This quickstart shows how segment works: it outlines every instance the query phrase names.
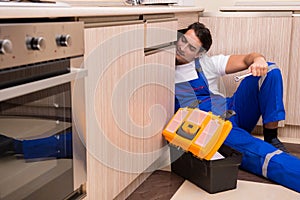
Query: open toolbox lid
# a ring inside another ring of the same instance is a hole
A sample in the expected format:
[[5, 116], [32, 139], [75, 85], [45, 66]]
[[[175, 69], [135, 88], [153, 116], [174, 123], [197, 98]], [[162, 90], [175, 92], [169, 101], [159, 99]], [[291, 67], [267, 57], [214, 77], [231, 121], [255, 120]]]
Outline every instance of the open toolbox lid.
[[166, 140], [172, 144], [192, 153], [197, 157], [203, 159], [210, 160], [212, 157], [218, 150], [225, 140], [229, 133], [232, 128], [231, 122], [213, 114], [211, 112], [207, 112], [194, 108], [187, 107], [185, 108], [180, 108], [175, 114], [162, 132]]

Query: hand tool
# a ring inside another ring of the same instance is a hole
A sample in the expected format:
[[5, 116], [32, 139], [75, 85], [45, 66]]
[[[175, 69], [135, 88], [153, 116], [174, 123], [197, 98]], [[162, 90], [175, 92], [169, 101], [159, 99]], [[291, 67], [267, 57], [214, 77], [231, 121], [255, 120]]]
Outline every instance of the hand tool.
[[240, 76], [235, 76], [234, 79], [236, 82], [240, 81], [240, 80], [249, 76], [253, 74], [252, 73], [248, 73]]

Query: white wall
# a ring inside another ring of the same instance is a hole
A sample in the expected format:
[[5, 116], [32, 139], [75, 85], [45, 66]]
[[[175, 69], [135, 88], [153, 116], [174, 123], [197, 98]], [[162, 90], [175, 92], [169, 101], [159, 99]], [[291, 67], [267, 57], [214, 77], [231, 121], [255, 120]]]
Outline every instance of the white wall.
[[210, 12], [217, 11], [219, 10], [219, 7], [224, 6], [229, 6], [234, 5], [236, 1], [241, 1], [239, 0], [196, 0], [196, 6], [200, 6], [205, 8], [205, 13], [206, 11]]
[[[215, 12], [219, 11], [219, 7], [226, 6], [232, 6], [237, 2], [257, 2], [276, 1], [280, 1], [280, 0], [196, 0], [196, 6], [200, 6], [205, 8], [205, 12]], [[299, 3], [299, 0], [288, 0], [287, 2], [293, 2], [298, 1]], [[286, 1], [282, 0], [281, 1], [281, 2], [285, 2]]]

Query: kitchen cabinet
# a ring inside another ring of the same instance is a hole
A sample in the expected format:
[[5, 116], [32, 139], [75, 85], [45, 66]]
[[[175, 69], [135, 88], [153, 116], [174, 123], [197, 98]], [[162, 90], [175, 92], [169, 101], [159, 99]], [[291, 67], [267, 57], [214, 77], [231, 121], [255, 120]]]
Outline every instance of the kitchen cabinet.
[[[142, 133], [138, 127], [132, 126], [131, 116], [135, 116], [138, 120], [143, 118], [141, 110], [138, 110], [144, 99], [127, 99], [128, 94], [134, 91], [127, 91], [134, 86], [135, 81], [142, 82], [143, 74], [138, 68], [143, 65], [144, 46], [143, 29], [143, 24], [134, 22], [132, 24], [108, 26], [89, 28], [85, 28], [85, 66], [89, 72], [86, 83], [87, 101], [87, 157], [88, 183], [87, 190], [89, 199], [112, 199], [134, 179], [139, 173], [130, 173], [130, 165], [142, 165], [142, 160], [132, 158], [125, 152], [142, 153], [143, 149]], [[134, 122], [138, 124], [143, 122]]]
[[178, 26], [177, 28], [178, 30], [185, 29], [191, 24], [195, 22], [199, 21], [199, 19], [200, 13], [198, 12], [181, 12], [179, 13], [175, 13], [175, 18], [179, 19], [178, 20]]
[[[268, 61], [276, 62], [282, 72], [284, 88], [284, 102], [286, 102], [288, 78], [289, 76], [289, 62], [290, 48], [289, 41], [291, 40], [292, 18], [283, 16], [281, 17], [225, 17], [218, 16], [220, 17], [200, 17], [200, 22], [205, 23], [212, 33], [213, 43], [208, 53], [211, 55], [218, 54], [244, 54], [252, 52], [258, 52], [263, 54]], [[231, 96], [238, 86], [239, 83], [236, 83], [233, 78], [236, 74], [243, 74], [246, 72], [241, 72], [239, 73], [230, 75], [223, 78], [223, 91], [227, 96]], [[289, 110], [286, 115], [290, 115]]]
[[[175, 53], [175, 46], [171, 43], [177, 40], [177, 18], [166, 18], [164, 19], [146, 19], [145, 24], [145, 55], [144, 78], [145, 76], [144, 85], [144, 104], [143, 108], [144, 118], [144, 163], [145, 169], [155, 162], [162, 155], [165, 150], [166, 145], [161, 134], [164, 127], [174, 113], [174, 93]], [[147, 169], [151, 171], [152, 169]]]
[[293, 24], [291, 40], [290, 45], [291, 45], [290, 50], [290, 64], [288, 69], [289, 71], [288, 86], [287, 96], [286, 111], [288, 113], [286, 119], [286, 124], [291, 125], [295, 125], [299, 126], [300, 124], [300, 115], [299, 108], [300, 110], [298, 98], [300, 95], [300, 84], [299, 80], [300, 74], [300, 68], [298, 67], [299, 63], [300, 52], [299, 48], [300, 42], [299, 40], [300, 36], [300, 18], [298, 15], [297, 17], [293, 17]]
[[86, 80], [86, 108], [87, 118], [86, 122], [87, 132], [87, 189], [88, 199], [112, 199], [125, 189], [154, 162], [160, 157], [163, 151], [158, 151], [165, 145], [161, 133], [163, 128], [170, 118], [174, 111], [174, 98], [173, 94], [175, 61], [175, 51], [173, 43], [177, 36], [177, 20], [173, 18], [160, 20], [156, 19], [139, 20], [139, 18], [130, 17], [125, 20], [110, 23], [101, 19], [82, 19], [85, 23], [85, 51], [84, 65], [88, 70], [88, 76]]
[[164, 45], [176, 41], [177, 33], [176, 34], [177, 26], [177, 19], [172, 17], [173, 18], [155, 19], [145, 19], [145, 48], [158, 48], [155, 46]]
[[145, 97], [144, 104], [144, 151], [145, 154], [144, 159], [144, 164], [146, 168], [156, 161], [163, 153], [166, 149], [166, 143], [162, 136], [162, 131], [164, 127], [172, 117], [174, 112], [174, 81], [175, 59], [174, 60], [175, 52], [175, 45], [157, 50], [147, 52], [145, 56], [145, 83], [147, 84], [144, 88], [145, 92], [144, 97]]

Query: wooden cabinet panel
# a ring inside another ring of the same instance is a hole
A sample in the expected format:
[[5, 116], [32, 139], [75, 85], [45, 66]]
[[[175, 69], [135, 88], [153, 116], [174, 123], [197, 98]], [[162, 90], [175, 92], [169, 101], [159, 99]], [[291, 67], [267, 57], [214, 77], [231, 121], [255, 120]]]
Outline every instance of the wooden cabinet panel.
[[87, 186], [89, 199], [112, 199], [132, 181], [139, 174], [129, 171], [136, 166], [142, 166], [142, 161], [131, 155], [138, 153], [143, 153], [142, 131], [134, 126], [131, 115], [137, 116], [138, 119], [142, 117], [142, 112], [129, 104], [141, 104], [143, 100], [139, 99], [130, 100], [125, 98], [128, 96], [128, 88], [132, 88], [136, 81], [143, 78], [143, 73], [137, 68], [143, 65], [144, 45], [144, 40], [143, 36], [144, 30], [143, 24], [131, 24], [133, 25], [92, 28], [85, 29], [85, 67], [88, 68], [88, 76], [86, 80], [87, 106], [87, 156], [88, 184]]
[[[282, 72], [284, 79], [284, 85], [286, 90], [286, 77], [288, 76], [289, 56], [289, 42], [291, 38], [291, 25], [292, 19], [289, 17], [262, 17], [258, 18], [252, 17], [243, 17], [239, 18], [235, 17], [201, 17], [200, 22], [204, 23], [211, 31], [213, 39], [213, 43], [209, 53], [210, 55], [221, 54], [243, 54], [253, 52], [258, 52], [263, 54], [267, 60], [276, 62]], [[233, 83], [233, 77], [230, 77], [230, 83]], [[234, 89], [237, 88], [237, 84], [233, 84]], [[232, 93], [230, 89], [227, 94], [231, 95]]]
[[172, 18], [170, 19], [163, 19], [147, 20], [145, 24], [145, 48], [148, 48], [172, 42], [177, 40], [177, 19]]
[[159, 51], [148, 54], [145, 57], [145, 76], [144, 97], [144, 128], [144, 154], [145, 152], [144, 160], [144, 164], [146, 168], [148, 167], [161, 156], [163, 152], [163, 148], [166, 144], [162, 136], [162, 131], [164, 127], [172, 117], [174, 112], [174, 90], [175, 82], [174, 84], [175, 70], [175, 46], [170, 46], [165, 49], [160, 49]]
[[199, 21], [199, 17], [200, 13], [198, 12], [185, 12], [181, 13], [175, 13], [175, 17], [178, 19], [178, 23], [177, 30], [185, 29], [191, 24], [195, 22], [198, 22]]
[[177, 19], [160, 20], [156, 19], [154, 21], [148, 20], [145, 24], [137, 22], [133, 24], [119, 25], [115, 24], [108, 26], [95, 27], [89, 23], [85, 30], [85, 46], [86, 52], [83, 65], [88, 69], [88, 76], [85, 83], [87, 100], [86, 107], [87, 121], [86, 119], [87, 135], [87, 185], [88, 199], [113, 199], [122, 191], [161, 155], [161, 151], [155, 152], [165, 144], [162, 138], [161, 131], [173, 114], [174, 104], [174, 80], [175, 58], [175, 46], [170, 46], [149, 51], [147, 48], [146, 57], [144, 51], [146, 40], [148, 47], [154, 48], [158, 45], [165, 45], [177, 40]]
[[293, 20], [292, 38], [291, 41], [290, 63], [289, 68], [289, 76], [287, 80], [288, 81], [288, 85], [286, 109], [288, 114], [287, 113], [286, 123], [290, 125], [300, 125], [300, 106], [298, 98], [300, 97], [300, 83], [299, 79], [300, 75], [300, 71], [299, 62], [300, 52], [299, 48], [300, 42], [299, 37], [300, 39], [300, 17], [294, 17]]
[[[286, 102], [287, 85], [287, 81], [289, 74], [289, 57], [290, 51], [289, 44], [291, 39], [292, 21], [292, 17], [223, 17], [201, 17], [200, 22], [204, 23], [210, 29], [213, 39], [213, 43], [208, 55], [223, 54], [244, 54], [252, 52], [258, 52], [263, 54], [268, 61], [276, 62], [282, 73], [284, 85], [284, 102]], [[223, 78], [223, 82], [226, 87], [225, 92], [226, 96], [231, 96], [238, 86], [238, 83], [234, 83], [233, 76], [237, 75], [237, 74], [233, 74]], [[287, 112], [287, 116], [291, 113]], [[239, 73], [239, 74], [243, 74], [243, 72]]]

